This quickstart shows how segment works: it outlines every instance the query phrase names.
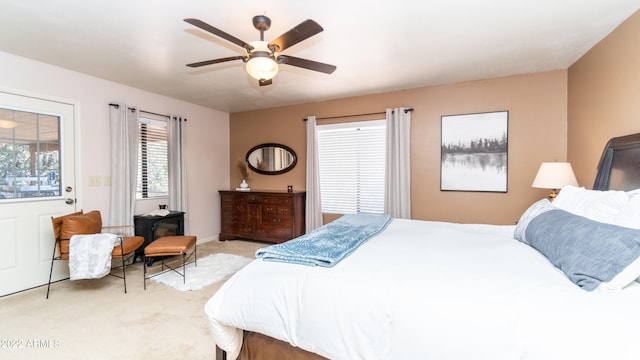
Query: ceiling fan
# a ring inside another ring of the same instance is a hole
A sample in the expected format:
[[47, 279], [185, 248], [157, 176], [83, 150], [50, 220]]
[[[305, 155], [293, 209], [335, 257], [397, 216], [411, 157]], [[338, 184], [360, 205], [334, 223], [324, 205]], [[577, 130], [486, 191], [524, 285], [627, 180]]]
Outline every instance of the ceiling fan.
[[260, 40], [247, 43], [199, 19], [189, 18], [183, 20], [188, 23], [239, 46], [245, 49], [247, 55], [221, 58], [187, 64], [188, 67], [198, 67], [235, 60], [242, 60], [246, 65], [246, 69], [250, 76], [258, 80], [260, 86], [271, 85], [273, 77], [277, 74], [279, 64], [285, 64], [329, 74], [335, 72], [336, 66], [315, 61], [286, 55], [280, 55], [279, 53], [292, 46], [315, 35], [324, 30], [319, 24], [310, 19], [304, 21], [292, 29], [286, 32], [271, 42], [264, 41], [264, 32], [270, 28], [271, 21], [267, 16], [259, 15], [253, 17], [253, 26], [260, 31]]

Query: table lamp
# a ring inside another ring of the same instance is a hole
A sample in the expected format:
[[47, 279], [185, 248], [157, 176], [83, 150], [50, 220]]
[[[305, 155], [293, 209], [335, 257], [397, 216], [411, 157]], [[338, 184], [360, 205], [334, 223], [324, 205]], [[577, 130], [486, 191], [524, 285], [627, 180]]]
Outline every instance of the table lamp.
[[570, 163], [566, 162], [543, 162], [541, 165], [533, 182], [531, 187], [538, 188], [552, 189], [548, 197], [551, 202], [557, 196], [560, 189], [567, 185], [578, 186], [578, 183], [573, 171]]

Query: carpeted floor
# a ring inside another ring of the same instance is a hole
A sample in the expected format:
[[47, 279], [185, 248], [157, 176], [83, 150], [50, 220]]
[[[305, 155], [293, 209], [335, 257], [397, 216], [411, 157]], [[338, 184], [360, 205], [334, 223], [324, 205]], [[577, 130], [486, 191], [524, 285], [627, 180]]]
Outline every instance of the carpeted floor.
[[[46, 286], [0, 298], [0, 359], [215, 359], [215, 350], [203, 309], [204, 305], [224, 281], [210, 285], [198, 291], [178, 291], [168, 286], [147, 280], [147, 291], [143, 290], [142, 263], [136, 263], [127, 269], [127, 294], [123, 294], [123, 280], [110, 276], [98, 280], [64, 281], [52, 284], [49, 300], [45, 299]], [[227, 242], [211, 241], [198, 246], [198, 258], [215, 253], [231, 253], [253, 258], [256, 250], [269, 244], [257, 242], [236, 240]]]
[[[216, 253], [210, 255], [198, 258], [196, 262], [187, 263], [184, 270], [181, 266], [173, 267], [173, 271], [168, 269], [164, 271], [149, 274], [151, 281], [155, 281], [166, 285], [181, 291], [195, 291], [200, 290], [207, 286], [221, 281], [233, 274], [255, 259], [239, 255], [224, 253]], [[186, 277], [181, 276], [184, 272], [188, 273]]]

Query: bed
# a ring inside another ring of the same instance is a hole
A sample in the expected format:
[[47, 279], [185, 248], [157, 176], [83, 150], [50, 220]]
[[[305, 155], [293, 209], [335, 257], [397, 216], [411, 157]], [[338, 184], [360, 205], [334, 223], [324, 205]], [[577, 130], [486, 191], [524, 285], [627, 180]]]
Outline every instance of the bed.
[[205, 310], [217, 348], [218, 359], [489, 359], [640, 359], [640, 348], [635, 331], [640, 319], [640, 194], [640, 134], [611, 139], [603, 152], [593, 190], [569, 187], [562, 190], [553, 204], [541, 199], [526, 210], [516, 226], [451, 223], [394, 219], [338, 262], [327, 266], [310, 266], [278, 261], [255, 260], [229, 279], [206, 304]]

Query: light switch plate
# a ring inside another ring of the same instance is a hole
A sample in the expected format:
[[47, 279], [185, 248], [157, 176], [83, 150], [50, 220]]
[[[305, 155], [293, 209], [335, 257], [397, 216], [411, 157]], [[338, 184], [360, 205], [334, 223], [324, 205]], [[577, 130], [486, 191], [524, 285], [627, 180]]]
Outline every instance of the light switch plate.
[[91, 186], [101, 186], [102, 184], [102, 180], [100, 176], [89, 176], [88, 179], [88, 185]]

